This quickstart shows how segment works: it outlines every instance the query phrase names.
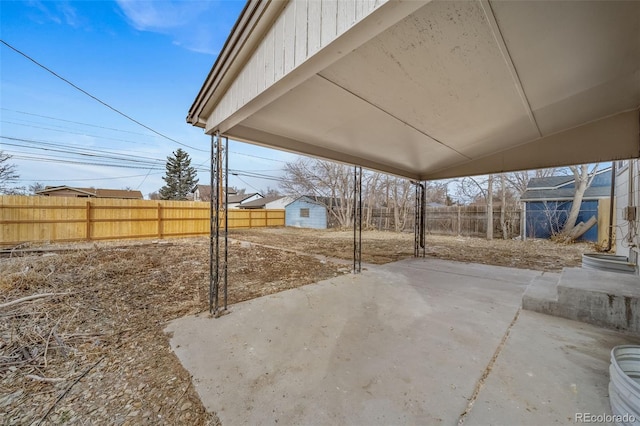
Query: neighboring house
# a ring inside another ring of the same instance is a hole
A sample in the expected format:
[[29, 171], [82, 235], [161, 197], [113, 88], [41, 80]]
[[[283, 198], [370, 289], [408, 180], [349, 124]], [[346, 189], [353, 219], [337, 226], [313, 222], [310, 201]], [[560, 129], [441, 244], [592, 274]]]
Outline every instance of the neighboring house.
[[105, 189], [95, 188], [80, 188], [65, 186], [46, 186], [45, 189], [36, 192], [36, 195], [58, 197], [70, 197], [93, 198], [135, 199], [143, 199], [143, 195], [140, 191], [134, 190]]
[[239, 206], [239, 208], [244, 209], [285, 209], [286, 205], [294, 201], [294, 197], [282, 196], [274, 196], [268, 197], [261, 198], [251, 201], [246, 202], [242, 202]]
[[[525, 217], [523, 233], [524, 237], [541, 238], [548, 238], [562, 229], [571, 209], [575, 190], [575, 178], [571, 175], [531, 179], [526, 190], [520, 199], [525, 205], [524, 211]], [[609, 215], [609, 206], [611, 190], [611, 169], [608, 168], [597, 172], [591, 185], [585, 192], [579, 214], [576, 223], [589, 220], [593, 215], [598, 220], [597, 224], [584, 234], [579, 240], [603, 243], [608, 240]]]
[[244, 194], [228, 195], [228, 209], [239, 209], [241, 204], [241, 203], [245, 203], [253, 201], [262, 198], [261, 194], [257, 193], [247, 193], [249, 194]]
[[[207, 201], [205, 202], [211, 201], [211, 185], [197, 185], [193, 193], [193, 201]], [[229, 196], [236, 195], [237, 191], [232, 188], [227, 188]]]
[[326, 205], [307, 196], [301, 196], [285, 206], [285, 226], [305, 228], [326, 229], [328, 224], [327, 217], [328, 214]]

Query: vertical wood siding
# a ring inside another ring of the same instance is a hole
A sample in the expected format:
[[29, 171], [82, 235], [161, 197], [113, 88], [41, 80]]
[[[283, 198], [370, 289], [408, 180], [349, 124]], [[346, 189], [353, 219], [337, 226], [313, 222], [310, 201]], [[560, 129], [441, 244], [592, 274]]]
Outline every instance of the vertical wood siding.
[[387, 0], [290, 0], [281, 13], [214, 110], [212, 116], [215, 123], [220, 123], [309, 58], [337, 38]]

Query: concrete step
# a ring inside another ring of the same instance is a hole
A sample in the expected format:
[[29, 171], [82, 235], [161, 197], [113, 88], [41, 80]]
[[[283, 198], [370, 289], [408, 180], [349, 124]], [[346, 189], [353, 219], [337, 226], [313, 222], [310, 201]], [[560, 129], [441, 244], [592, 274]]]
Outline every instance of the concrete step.
[[522, 302], [522, 308], [526, 310], [552, 315], [556, 315], [558, 297], [558, 293], [557, 289], [560, 278], [560, 274], [556, 273], [544, 273], [544, 275], [535, 277], [527, 287], [523, 295]]
[[640, 276], [578, 268], [566, 268], [559, 274], [546, 273], [533, 279], [525, 291], [522, 300], [523, 309], [584, 322], [600, 326], [629, 332], [640, 333]]
[[640, 276], [578, 268], [565, 268], [561, 274], [557, 289], [558, 293], [557, 315], [567, 318], [585, 322], [604, 327], [639, 333], [640, 329]]

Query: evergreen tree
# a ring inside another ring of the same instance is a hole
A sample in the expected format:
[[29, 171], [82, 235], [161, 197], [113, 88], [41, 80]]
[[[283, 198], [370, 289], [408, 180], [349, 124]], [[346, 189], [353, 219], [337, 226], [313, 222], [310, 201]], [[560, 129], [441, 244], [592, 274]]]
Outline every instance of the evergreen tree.
[[186, 200], [189, 193], [193, 192], [198, 182], [196, 178], [197, 173], [195, 168], [191, 166], [191, 160], [188, 154], [181, 149], [177, 149], [172, 156], [167, 157], [166, 169], [166, 173], [163, 179], [166, 183], [159, 191], [161, 200]]

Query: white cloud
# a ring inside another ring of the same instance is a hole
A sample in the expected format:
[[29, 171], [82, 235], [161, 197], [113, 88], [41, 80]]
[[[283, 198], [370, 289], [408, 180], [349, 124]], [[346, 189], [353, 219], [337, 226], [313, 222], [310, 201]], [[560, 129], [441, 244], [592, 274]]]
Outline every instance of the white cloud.
[[158, 1], [116, 0], [127, 22], [136, 30], [160, 33], [172, 37], [172, 44], [197, 52], [216, 55], [236, 18], [236, 8], [229, 9], [220, 7], [220, 2], [208, 1], [172, 1], [166, 0]]
[[44, 2], [37, 0], [33, 0], [26, 3], [35, 9], [40, 13], [31, 14], [30, 18], [39, 23], [43, 23], [46, 21], [51, 21], [58, 24], [66, 24], [75, 28], [78, 28], [84, 25], [83, 21], [78, 15], [77, 10], [68, 1]]
[[196, 2], [154, 1], [116, 0], [127, 19], [132, 26], [138, 30], [143, 31], [162, 31], [186, 25], [197, 17], [208, 5], [204, 2]]
[[76, 9], [67, 2], [57, 2], [56, 6], [58, 10], [63, 16], [67, 24], [75, 28], [80, 27], [82, 23], [80, 18], [78, 16]]

